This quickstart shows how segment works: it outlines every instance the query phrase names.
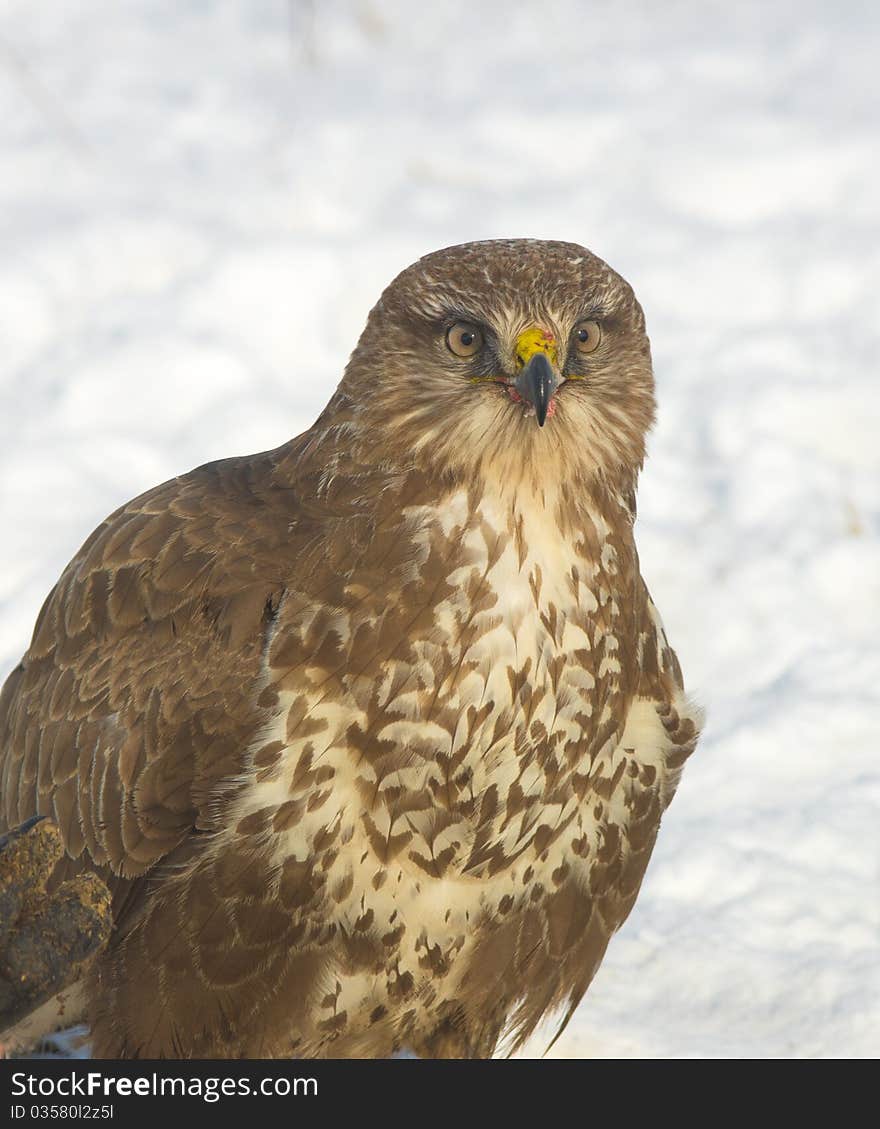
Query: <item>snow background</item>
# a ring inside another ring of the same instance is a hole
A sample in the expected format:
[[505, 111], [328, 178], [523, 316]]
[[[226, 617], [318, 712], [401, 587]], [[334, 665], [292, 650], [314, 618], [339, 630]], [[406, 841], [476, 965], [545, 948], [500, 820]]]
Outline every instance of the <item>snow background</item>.
[[422, 8], [400, 0], [92, 0], [87, 4], [1, 0], [0, 20], [0, 658], [4, 672], [21, 656], [42, 600], [79, 543], [108, 512], [143, 489], [210, 459], [274, 447], [308, 426], [330, 394], [374, 300], [400, 268], [431, 249], [474, 238], [523, 235], [581, 241], [630, 279], [646, 311], [658, 378], [659, 417], [641, 487], [638, 537], [644, 571], [692, 689], [708, 708], [709, 725], [668, 816], [641, 897], [554, 1056], [875, 1056], [880, 1050], [880, 642], [880, 143], [880, 5], [863, 2], [643, 2], [437, 3]]

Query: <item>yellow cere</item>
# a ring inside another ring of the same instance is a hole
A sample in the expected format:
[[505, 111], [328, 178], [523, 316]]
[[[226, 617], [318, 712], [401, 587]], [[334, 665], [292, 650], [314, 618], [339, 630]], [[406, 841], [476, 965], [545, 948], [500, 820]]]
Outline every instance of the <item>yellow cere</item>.
[[[517, 368], [523, 368], [528, 361], [538, 352], [544, 352], [555, 366], [558, 362], [558, 348], [554, 336], [550, 331], [537, 326], [532, 326], [519, 335], [516, 342], [515, 352]], [[470, 377], [469, 383], [480, 383], [488, 381], [495, 381], [503, 379], [497, 375]]]
[[535, 326], [524, 331], [518, 338], [516, 344], [516, 358], [518, 367], [523, 367], [537, 353], [544, 352], [552, 364], [556, 365], [558, 360], [558, 349], [554, 337], [548, 330]]

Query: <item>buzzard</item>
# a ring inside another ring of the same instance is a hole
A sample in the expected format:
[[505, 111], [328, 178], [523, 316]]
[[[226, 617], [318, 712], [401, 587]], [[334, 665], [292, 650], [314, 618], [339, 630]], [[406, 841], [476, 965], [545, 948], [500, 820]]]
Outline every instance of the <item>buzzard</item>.
[[211, 463], [146, 492], [114, 513], [87, 539], [43, 604], [29, 649], [0, 695], [1, 830], [40, 813], [56, 820], [66, 852], [55, 880], [94, 871], [113, 892], [113, 935], [66, 1007], [81, 999], [98, 1057], [485, 1056], [519, 1047], [544, 1016], [566, 1023], [636, 898], [661, 820], [698, 735], [699, 719], [640, 572], [633, 534], [636, 484], [654, 411], [652, 367], [642, 311], [628, 283], [584, 247], [561, 242], [508, 240], [471, 243], [432, 253], [398, 275], [376, 304], [336, 392], [312, 428], [274, 451]]

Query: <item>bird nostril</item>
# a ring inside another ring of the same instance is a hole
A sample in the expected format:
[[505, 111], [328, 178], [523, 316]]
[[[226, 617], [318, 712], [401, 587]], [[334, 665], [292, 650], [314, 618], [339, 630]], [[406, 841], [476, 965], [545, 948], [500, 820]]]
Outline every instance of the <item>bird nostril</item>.
[[522, 370], [536, 354], [544, 354], [553, 366], [558, 363], [558, 350], [553, 333], [547, 328], [540, 326], [532, 326], [521, 333], [518, 337], [515, 344], [515, 363], [518, 371]]

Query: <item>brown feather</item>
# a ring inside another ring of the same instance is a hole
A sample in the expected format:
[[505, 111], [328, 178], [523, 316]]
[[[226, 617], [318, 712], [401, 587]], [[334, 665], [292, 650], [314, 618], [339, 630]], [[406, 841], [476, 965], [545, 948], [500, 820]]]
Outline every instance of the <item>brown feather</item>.
[[[29, 650], [0, 693], [0, 826], [13, 826], [38, 811], [56, 815], [68, 854], [61, 873], [94, 870], [114, 889], [115, 932], [87, 984], [95, 1050], [99, 1056], [387, 1055], [405, 1046], [427, 1056], [483, 1055], [520, 1046], [549, 1012], [568, 1020], [637, 895], [664, 810], [698, 736], [699, 719], [683, 695], [680, 669], [640, 576], [633, 536], [635, 485], [654, 408], [650, 353], [640, 308], [627, 284], [586, 250], [567, 244], [512, 241], [454, 247], [421, 260], [392, 283], [373, 312], [338, 390], [312, 429], [273, 452], [209, 464], [145, 493], [107, 519], [76, 554], [41, 610]], [[450, 317], [484, 322], [497, 350], [488, 375], [514, 372], [516, 335], [536, 324], [556, 333], [564, 359], [574, 324], [585, 315], [603, 321], [603, 344], [582, 373], [571, 358], [553, 416], [543, 428], [496, 383], [479, 379], [444, 347]]]

